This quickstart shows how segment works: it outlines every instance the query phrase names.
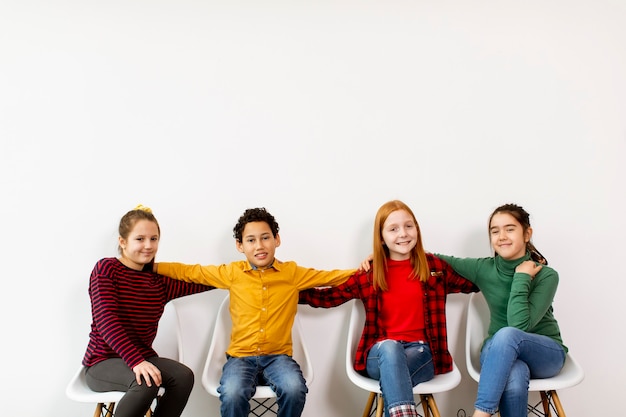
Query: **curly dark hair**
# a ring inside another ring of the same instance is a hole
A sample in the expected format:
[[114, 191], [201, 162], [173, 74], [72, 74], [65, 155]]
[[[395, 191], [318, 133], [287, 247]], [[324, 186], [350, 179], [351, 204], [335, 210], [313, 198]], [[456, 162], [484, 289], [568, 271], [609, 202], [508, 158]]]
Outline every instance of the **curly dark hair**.
[[265, 208], [261, 207], [262, 208], [255, 208], [247, 209], [242, 215], [233, 229], [233, 235], [237, 242], [242, 242], [242, 236], [244, 228], [248, 223], [255, 222], [264, 222], [268, 224], [274, 237], [276, 237], [279, 231], [279, 226], [275, 219]]

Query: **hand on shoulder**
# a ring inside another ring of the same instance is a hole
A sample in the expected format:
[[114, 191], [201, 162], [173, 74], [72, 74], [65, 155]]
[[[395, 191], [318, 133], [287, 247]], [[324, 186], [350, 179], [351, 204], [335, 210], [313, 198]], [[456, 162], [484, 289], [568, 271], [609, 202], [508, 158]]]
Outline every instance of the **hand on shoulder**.
[[524, 273], [530, 275], [532, 280], [543, 267], [542, 265], [536, 262], [531, 260], [527, 260], [518, 265], [515, 270], [516, 273]]

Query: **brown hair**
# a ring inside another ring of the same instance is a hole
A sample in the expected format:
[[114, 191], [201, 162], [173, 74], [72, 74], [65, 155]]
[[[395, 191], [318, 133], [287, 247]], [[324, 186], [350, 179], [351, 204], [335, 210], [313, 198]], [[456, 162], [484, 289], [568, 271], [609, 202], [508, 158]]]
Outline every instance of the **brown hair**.
[[388, 289], [385, 276], [387, 269], [387, 259], [389, 255], [389, 251], [384, 242], [382, 235], [383, 226], [389, 215], [393, 212], [400, 210], [406, 211], [412, 218], [415, 224], [417, 232], [417, 241], [415, 246], [410, 255], [411, 263], [413, 267], [412, 279], [419, 279], [424, 282], [428, 280], [430, 272], [425, 252], [423, 247], [419, 225], [412, 210], [404, 203], [398, 200], [392, 200], [382, 205], [377, 212], [374, 225], [373, 246], [373, 266], [372, 270], [373, 278], [373, 285], [375, 290], [379, 289], [383, 291]]
[[[521, 224], [524, 233], [531, 227], [529, 217], [531, 216], [520, 206], [515, 204], [509, 203], [496, 208], [489, 218], [488, 227], [488, 231], [490, 228], [492, 219], [495, 214], [502, 213], [510, 214], [512, 216]], [[526, 248], [530, 253], [531, 259], [544, 265], [548, 264], [547, 260], [536, 248], [530, 240], [526, 244]]]
[[[152, 222], [156, 224], [158, 232], [160, 238], [160, 227], [157, 220], [150, 209], [140, 205], [136, 208], [126, 213], [121, 219], [119, 224], [118, 231], [119, 235], [122, 239], [127, 240], [130, 233], [133, 229], [139, 220], [147, 220]], [[118, 251], [121, 256], [122, 253], [122, 248], [118, 244]]]

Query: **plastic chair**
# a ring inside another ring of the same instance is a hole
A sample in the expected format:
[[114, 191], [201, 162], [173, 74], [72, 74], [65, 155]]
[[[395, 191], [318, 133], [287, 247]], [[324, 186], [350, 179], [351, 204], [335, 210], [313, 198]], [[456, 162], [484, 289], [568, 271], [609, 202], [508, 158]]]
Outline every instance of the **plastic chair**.
[[[584, 372], [582, 368], [572, 355], [568, 353], [564, 366], [558, 375], [550, 378], [538, 379], [531, 379], [529, 385], [529, 392], [539, 392], [541, 399], [538, 403], [528, 405], [529, 414], [551, 417], [551, 410], [559, 417], [565, 417], [565, 413], [558, 395], [557, 390], [573, 387], [581, 382], [584, 378]], [[469, 374], [477, 383], [480, 379], [480, 353], [483, 341], [487, 337], [490, 319], [490, 310], [482, 293], [472, 293], [468, 304], [466, 334], [466, 361]]]
[[[346, 348], [346, 370], [349, 380], [360, 388], [370, 392], [365, 408], [363, 412], [363, 417], [372, 416], [375, 410], [376, 417], [382, 417], [384, 410], [384, 402], [380, 387], [379, 381], [362, 375], [355, 371], [353, 364], [357, 347], [363, 330], [365, 319], [365, 310], [362, 302], [358, 300], [354, 300], [349, 324], [347, 345]], [[417, 405], [421, 403], [425, 416], [441, 417], [433, 394], [448, 391], [458, 386], [461, 380], [461, 375], [455, 363], [453, 361], [453, 370], [447, 373], [437, 375], [431, 380], [419, 384], [412, 388], [414, 395], [419, 395], [420, 401]]]
[[[116, 403], [122, 398], [125, 392], [116, 391], [104, 392], [96, 392], [91, 390], [87, 385], [85, 375], [86, 368], [81, 365], [66, 388], [66, 394], [70, 399], [78, 402], [91, 403], [96, 403], [96, 407], [93, 415], [95, 417], [111, 417], [113, 416]], [[182, 339], [180, 329], [179, 318], [173, 301], [166, 304], [164, 312], [159, 323], [157, 335], [153, 344], [154, 348], [160, 356], [178, 360], [179, 362], [183, 361]], [[158, 395], [153, 404], [154, 407], [158, 399], [165, 391], [161, 388]], [[152, 407], [146, 411], [145, 417], [152, 417]]]
[[[229, 310], [230, 298], [228, 294], [223, 301], [218, 311], [213, 334], [202, 376], [202, 383], [206, 391], [211, 395], [219, 398], [218, 390], [223, 367], [226, 362], [226, 351], [230, 342], [232, 323]], [[303, 339], [299, 319], [296, 314], [292, 330], [293, 357], [299, 364], [307, 385], [311, 385], [313, 378], [313, 370], [310, 358]], [[277, 415], [276, 395], [269, 385], [258, 385], [252, 398], [250, 414], [259, 417], [268, 412]]]

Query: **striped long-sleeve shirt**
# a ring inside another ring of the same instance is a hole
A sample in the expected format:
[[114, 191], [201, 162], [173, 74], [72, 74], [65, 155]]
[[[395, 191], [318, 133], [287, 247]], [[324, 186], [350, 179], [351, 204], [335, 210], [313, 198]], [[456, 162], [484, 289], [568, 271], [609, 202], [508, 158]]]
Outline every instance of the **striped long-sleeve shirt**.
[[[446, 319], [446, 294], [462, 292], [466, 293], [479, 291], [475, 285], [458, 274], [445, 262], [431, 254], [427, 254], [427, 259], [431, 274], [427, 282], [420, 282], [422, 286], [426, 338], [432, 353], [435, 370], [435, 375], [452, 371], [452, 358], [448, 349]], [[365, 373], [367, 352], [376, 341], [385, 336], [379, 312], [379, 299], [372, 283], [371, 272], [354, 275], [343, 284], [333, 288], [313, 289], [300, 292], [300, 303], [327, 308], [340, 305], [352, 299], [361, 299], [364, 304], [366, 316], [364, 329], [356, 351], [354, 368], [361, 373]]]
[[209, 290], [215, 287], [183, 282], [150, 272], [143, 272], [128, 268], [115, 258], [104, 258], [97, 262], [91, 274], [89, 288], [92, 312], [92, 322], [87, 349], [82, 364], [89, 367], [108, 358], [122, 358], [131, 369], [143, 361], [158, 354], [151, 347], [156, 336], [158, 324], [167, 302], [175, 298]]

